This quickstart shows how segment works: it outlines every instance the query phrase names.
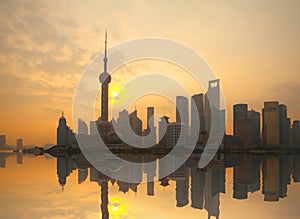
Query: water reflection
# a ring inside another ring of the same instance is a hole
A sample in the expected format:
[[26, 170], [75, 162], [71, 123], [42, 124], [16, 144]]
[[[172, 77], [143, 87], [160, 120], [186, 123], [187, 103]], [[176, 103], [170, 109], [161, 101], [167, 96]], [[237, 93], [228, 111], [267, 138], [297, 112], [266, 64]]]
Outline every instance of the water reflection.
[[[248, 199], [248, 193], [258, 192], [261, 190], [264, 197], [264, 201], [279, 201], [279, 199], [287, 197], [288, 186], [291, 182], [291, 175], [294, 182], [299, 182], [300, 172], [300, 157], [288, 155], [267, 155], [263, 156], [247, 155], [243, 156], [235, 155], [227, 155], [222, 159], [215, 158], [206, 168], [200, 170], [197, 166], [200, 157], [193, 157], [189, 159], [179, 168], [168, 176], [163, 178], [159, 178], [160, 186], [165, 187], [169, 186], [171, 181], [175, 181], [175, 189], [176, 207], [183, 207], [189, 204], [189, 200], [191, 200], [191, 207], [200, 210], [205, 209], [208, 214], [208, 218], [212, 217], [219, 218], [220, 212], [220, 193], [225, 194], [226, 168], [233, 168], [233, 199]], [[108, 182], [110, 181], [112, 186], [117, 186], [120, 192], [126, 193], [130, 190], [137, 194], [139, 183], [130, 183], [112, 179], [103, 174], [92, 167], [82, 154], [68, 157], [57, 157], [57, 172], [60, 184], [63, 188], [67, 181], [67, 178], [77, 167], [78, 171], [78, 184], [83, 183], [88, 177], [88, 172], [90, 176], [89, 180], [92, 182], [97, 182], [101, 188], [101, 204], [102, 218], [109, 218], [108, 203], [109, 205], [108, 188]], [[143, 172], [146, 176], [149, 182], [147, 182], [147, 196], [155, 196], [155, 188], [153, 180], [155, 171], [143, 168]], [[145, 161], [151, 159], [146, 155], [136, 155], [136, 160]], [[165, 168], [163, 163], [159, 160], [158, 165], [158, 174]], [[262, 175], [262, 189], [261, 186], [261, 173]], [[142, 173], [140, 177], [142, 182]]]
[[[244, 200], [248, 199], [249, 194], [255, 193], [260, 195], [265, 202], [277, 202], [287, 197], [290, 184], [300, 182], [300, 155], [257, 155], [219, 154], [208, 166], [201, 170], [197, 166], [199, 159], [198, 155], [191, 157], [178, 169], [166, 177], [161, 178], [161, 173], [167, 164], [158, 159], [154, 170], [145, 165], [139, 173], [140, 183], [130, 183], [112, 179], [95, 169], [82, 154], [56, 157], [57, 178], [57, 182], [63, 191], [68, 189], [68, 178], [76, 171], [78, 176], [77, 183], [83, 186], [87, 182], [97, 183], [99, 187], [99, 210], [101, 210], [101, 217], [105, 219], [115, 214], [122, 209], [122, 205], [119, 200], [114, 199], [110, 199], [109, 188], [117, 188], [120, 193], [126, 194], [130, 192], [137, 194], [144, 178], [148, 179], [146, 185], [146, 195], [152, 197], [157, 195], [156, 191], [175, 185], [173, 190], [175, 207], [181, 208], [189, 206], [194, 209], [206, 212], [209, 218], [218, 218], [222, 215], [221, 200], [221, 194], [232, 194], [233, 200]], [[15, 157], [15, 164], [22, 164], [24, 155], [21, 153], [0, 153], [0, 168], [6, 168], [6, 160], [10, 157]], [[126, 155], [133, 159], [140, 161], [153, 160], [153, 155]], [[117, 164], [108, 159], [109, 162], [102, 164], [108, 166], [107, 168], [113, 169], [119, 167], [118, 162]], [[156, 176], [156, 172], [159, 179], [158, 183], [152, 181]], [[177, 157], [174, 157], [170, 162], [176, 162]], [[136, 172], [129, 172], [126, 174], [136, 174]], [[232, 191], [226, 191], [229, 187]], [[227, 170], [230, 170], [229, 175]]]

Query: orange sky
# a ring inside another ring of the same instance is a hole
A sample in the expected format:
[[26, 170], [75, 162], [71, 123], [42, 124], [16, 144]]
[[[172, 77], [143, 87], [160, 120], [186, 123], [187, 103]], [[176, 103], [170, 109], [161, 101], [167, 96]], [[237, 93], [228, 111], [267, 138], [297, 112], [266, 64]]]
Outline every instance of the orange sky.
[[[299, 99], [300, 87], [299, 77], [300, 69], [299, 63], [300, 51], [300, 1], [225, 1], [208, 1], [99, 1], [37, 1], [31, 2], [1, 1], [0, 6], [0, 100], [1, 104], [0, 123], [0, 134], [6, 134], [8, 143], [15, 144], [16, 138], [23, 137], [25, 145], [36, 144], [55, 143], [57, 122], [62, 109], [71, 125], [73, 92], [84, 68], [103, 49], [104, 31], [108, 27], [109, 46], [128, 40], [143, 37], [157, 37], [168, 38], [186, 44], [204, 57], [220, 79], [227, 103], [227, 130], [231, 132], [232, 105], [241, 102], [247, 102], [250, 108], [260, 111], [265, 100], [276, 100], [288, 105], [288, 115], [293, 119], [300, 119], [300, 103]], [[164, 74], [170, 67], [156, 68], [150, 65], [138, 64], [134, 72], [130, 67], [121, 79], [125, 81], [133, 75], [145, 73], [157, 73]], [[137, 106], [139, 112], [146, 111], [146, 106]], [[113, 78], [111, 86], [118, 84]]]

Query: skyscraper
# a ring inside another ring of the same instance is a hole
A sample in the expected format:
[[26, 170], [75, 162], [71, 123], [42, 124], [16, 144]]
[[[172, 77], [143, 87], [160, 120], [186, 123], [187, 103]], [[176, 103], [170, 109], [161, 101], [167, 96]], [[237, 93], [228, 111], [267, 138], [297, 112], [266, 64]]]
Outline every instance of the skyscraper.
[[291, 133], [292, 131], [291, 137], [292, 143], [292, 147], [295, 148], [300, 148], [300, 121], [297, 121], [297, 120], [293, 122], [292, 128]]
[[262, 111], [263, 115], [263, 131], [263, 145], [267, 147], [278, 147], [280, 144], [280, 137], [279, 118], [279, 103], [275, 101], [271, 102], [266, 102], [264, 103], [264, 107]]
[[[154, 107], [147, 107], [147, 127], [145, 131], [144, 130], [144, 135], [146, 136], [150, 134], [151, 133], [151, 144], [152, 146], [156, 144], [156, 127], [154, 127]], [[152, 131], [152, 133], [150, 132]]]
[[249, 112], [248, 110], [248, 115], [250, 120], [251, 126], [251, 143], [256, 146], [261, 145], [260, 132], [260, 113], [255, 111], [252, 108]]
[[238, 120], [240, 120], [247, 119], [248, 117], [248, 105], [246, 104], [235, 104], [233, 107], [233, 125], [234, 135], [237, 135], [237, 129], [236, 124]]
[[176, 99], [176, 121], [177, 123], [181, 123], [185, 128], [185, 133], [188, 134], [189, 122], [188, 104], [188, 99], [186, 97], [182, 96], [177, 96]]
[[[196, 94], [191, 97], [191, 135], [199, 135], [199, 132], [204, 132], [205, 130], [205, 118], [204, 107], [204, 103], [203, 94]], [[199, 126], [199, 129], [197, 133], [196, 127]]]
[[[165, 116], [163, 116], [162, 118], [161, 116], [161, 121], [159, 123], [159, 143], [160, 147], [165, 148], [167, 145], [167, 126], [169, 122], [169, 117]], [[164, 122], [166, 124], [166, 128], [164, 131], [163, 126]]]
[[281, 148], [285, 148], [290, 146], [290, 120], [291, 119], [287, 118], [287, 106], [283, 104], [280, 104], [279, 107], [279, 121], [280, 139], [280, 144]]
[[251, 144], [251, 122], [249, 118], [248, 117], [248, 108], [247, 104], [237, 104], [233, 106], [233, 114], [234, 122], [233, 120], [234, 135], [239, 137], [241, 146], [245, 147], [249, 147]]
[[220, 80], [218, 79], [216, 80], [212, 80], [208, 82], [209, 84], [207, 92], [205, 96], [205, 123], [206, 121], [205, 127], [207, 132], [209, 133], [211, 128], [211, 119], [212, 121], [211, 114], [212, 114], [211, 110], [215, 110], [218, 115], [220, 111]]

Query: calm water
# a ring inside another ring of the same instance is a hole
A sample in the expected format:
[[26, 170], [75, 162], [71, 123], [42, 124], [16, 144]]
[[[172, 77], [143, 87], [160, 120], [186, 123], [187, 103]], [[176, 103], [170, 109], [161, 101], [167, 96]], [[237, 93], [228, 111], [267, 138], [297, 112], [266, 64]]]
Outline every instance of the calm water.
[[[81, 155], [57, 158], [48, 156], [31, 157], [20, 154], [10, 154], [0, 153], [0, 218], [143, 218], [174, 218], [217, 218], [229, 219], [240, 218], [272, 219], [281, 218], [299, 218], [300, 212], [300, 182], [300, 156], [240, 156], [236, 155], [222, 156], [210, 163], [206, 168], [201, 170], [196, 168], [196, 160], [190, 159], [177, 171], [168, 177], [152, 183], [140, 183], [135, 184], [116, 181], [108, 178], [89, 165]], [[142, 178], [149, 177], [147, 170], [143, 170]]]

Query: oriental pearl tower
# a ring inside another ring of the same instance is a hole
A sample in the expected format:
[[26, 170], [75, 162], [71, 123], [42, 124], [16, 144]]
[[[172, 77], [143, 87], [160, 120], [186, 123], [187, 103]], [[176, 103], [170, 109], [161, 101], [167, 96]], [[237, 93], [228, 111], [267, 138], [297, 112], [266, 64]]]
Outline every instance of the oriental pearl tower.
[[108, 120], [108, 94], [109, 84], [111, 81], [111, 76], [107, 71], [107, 60], [108, 62], [107, 55], [107, 31], [106, 29], [105, 36], [105, 54], [103, 59], [104, 65], [104, 72], [100, 74], [99, 79], [100, 83], [102, 84], [101, 97], [101, 119], [103, 122], [107, 122]]
[[105, 33], [105, 52], [103, 60], [104, 64], [104, 70], [99, 76], [99, 80], [102, 85], [101, 94], [101, 115], [96, 122], [99, 134], [105, 143], [107, 138], [109, 132], [110, 132], [112, 127], [110, 122], [108, 120], [108, 94], [109, 84], [111, 81], [111, 76], [107, 71], [107, 60], [108, 62], [107, 55], [107, 30]]

